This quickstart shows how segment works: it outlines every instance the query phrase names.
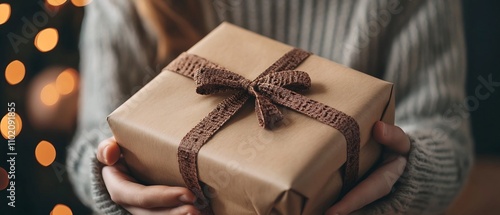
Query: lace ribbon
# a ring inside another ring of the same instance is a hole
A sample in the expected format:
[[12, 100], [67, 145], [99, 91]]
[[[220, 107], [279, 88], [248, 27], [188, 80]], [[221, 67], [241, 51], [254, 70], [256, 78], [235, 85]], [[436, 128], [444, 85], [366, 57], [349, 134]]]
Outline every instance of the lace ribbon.
[[359, 164], [360, 139], [359, 126], [353, 117], [326, 105], [308, 98], [294, 91], [307, 90], [311, 85], [311, 80], [306, 72], [293, 70], [303, 62], [311, 53], [298, 49], [292, 49], [273, 64], [252, 81], [245, 78], [203, 58], [192, 54], [183, 53], [168, 65], [166, 69], [194, 79], [197, 85], [196, 92], [205, 95], [228, 91], [236, 91], [231, 96], [225, 99], [190, 131], [183, 138], [178, 149], [178, 159], [180, 172], [187, 186], [197, 197], [196, 206], [202, 210], [203, 214], [213, 214], [208, 201], [204, 194], [198, 178], [197, 156], [200, 149], [247, 101], [251, 96], [255, 98], [255, 108], [260, 126], [270, 129], [278, 122], [283, 119], [283, 115], [275, 104], [284, 106], [304, 114], [336, 129], [344, 135], [347, 145], [347, 158], [343, 180], [343, 193], [353, 187], [357, 179]]

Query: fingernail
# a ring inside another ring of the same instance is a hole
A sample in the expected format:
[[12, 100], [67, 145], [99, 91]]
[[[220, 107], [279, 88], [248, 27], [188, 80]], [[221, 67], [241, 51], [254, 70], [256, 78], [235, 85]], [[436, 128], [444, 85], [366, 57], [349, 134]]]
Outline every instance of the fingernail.
[[181, 195], [179, 198], [180, 201], [186, 203], [192, 203], [196, 200], [192, 198], [191, 198], [187, 195]]
[[107, 152], [109, 145], [106, 145], [103, 150], [103, 151], [101, 155], [104, 160], [105, 163], [108, 164], [109, 164], [106, 154], [107, 154]]

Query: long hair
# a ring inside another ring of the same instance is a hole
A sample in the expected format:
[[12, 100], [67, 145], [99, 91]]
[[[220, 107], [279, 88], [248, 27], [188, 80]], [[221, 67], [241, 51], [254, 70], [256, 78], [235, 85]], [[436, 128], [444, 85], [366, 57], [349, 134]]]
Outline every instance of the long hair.
[[193, 45], [204, 36], [207, 32], [203, 18], [203, 12], [201, 4], [198, 0], [133, 0], [141, 17], [151, 28], [157, 39], [157, 62], [161, 64], [166, 63], [182, 52], [186, 50]]

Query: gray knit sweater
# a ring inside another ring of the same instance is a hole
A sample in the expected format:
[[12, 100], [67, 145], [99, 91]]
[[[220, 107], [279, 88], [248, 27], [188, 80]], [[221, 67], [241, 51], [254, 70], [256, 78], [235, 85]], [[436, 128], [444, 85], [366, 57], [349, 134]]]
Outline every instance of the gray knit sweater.
[[[467, 177], [472, 161], [472, 144], [467, 117], [464, 111], [465, 58], [460, 2], [449, 0], [293, 0], [215, 0], [203, 2], [209, 27], [213, 27], [225, 20], [272, 38], [309, 51], [355, 69], [395, 83], [397, 96], [396, 122], [411, 138], [411, 149], [405, 172], [396, 185], [393, 193], [365, 208], [365, 213], [378, 214], [393, 212], [408, 214], [431, 214], [442, 213], [458, 193]], [[81, 40], [82, 90], [77, 135], [68, 150], [67, 167], [77, 193], [83, 202], [98, 213], [111, 214], [127, 213], [110, 200], [103, 183], [95, 156], [97, 144], [102, 140], [112, 135], [106, 123], [106, 116], [156, 75], [161, 68], [153, 64], [156, 50], [155, 38], [130, 1], [122, 0], [95, 1], [86, 8]]]

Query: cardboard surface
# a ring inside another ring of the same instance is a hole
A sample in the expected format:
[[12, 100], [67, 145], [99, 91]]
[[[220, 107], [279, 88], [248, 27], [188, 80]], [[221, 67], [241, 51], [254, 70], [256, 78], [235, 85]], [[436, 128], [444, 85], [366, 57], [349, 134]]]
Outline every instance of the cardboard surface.
[[[344, 137], [335, 129], [292, 110], [281, 108], [285, 116], [284, 124], [273, 130], [260, 128], [253, 109], [255, 100], [250, 100], [200, 151], [198, 158], [200, 180], [210, 187], [206, 193], [216, 214], [322, 214], [338, 197], [342, 185], [340, 169], [346, 158], [346, 145]], [[126, 161], [135, 177], [148, 184], [163, 184], [173, 186], [184, 186], [177, 164], [177, 148], [182, 138], [223, 99], [229, 95], [213, 95], [205, 96], [196, 94], [194, 80], [170, 71], [165, 70], [110, 115], [108, 121], [117, 141], [121, 147]], [[304, 95], [342, 111], [355, 118], [361, 129], [361, 146], [360, 177], [376, 162], [380, 153], [379, 145], [370, 140], [372, 125], [380, 119], [390, 123], [394, 122], [394, 100], [392, 84], [364, 74], [317, 56], [312, 55], [296, 69], [307, 72], [312, 80], [312, 87]], [[251, 80], [293, 47], [283, 44], [224, 22], [187, 52], [203, 57]]]

